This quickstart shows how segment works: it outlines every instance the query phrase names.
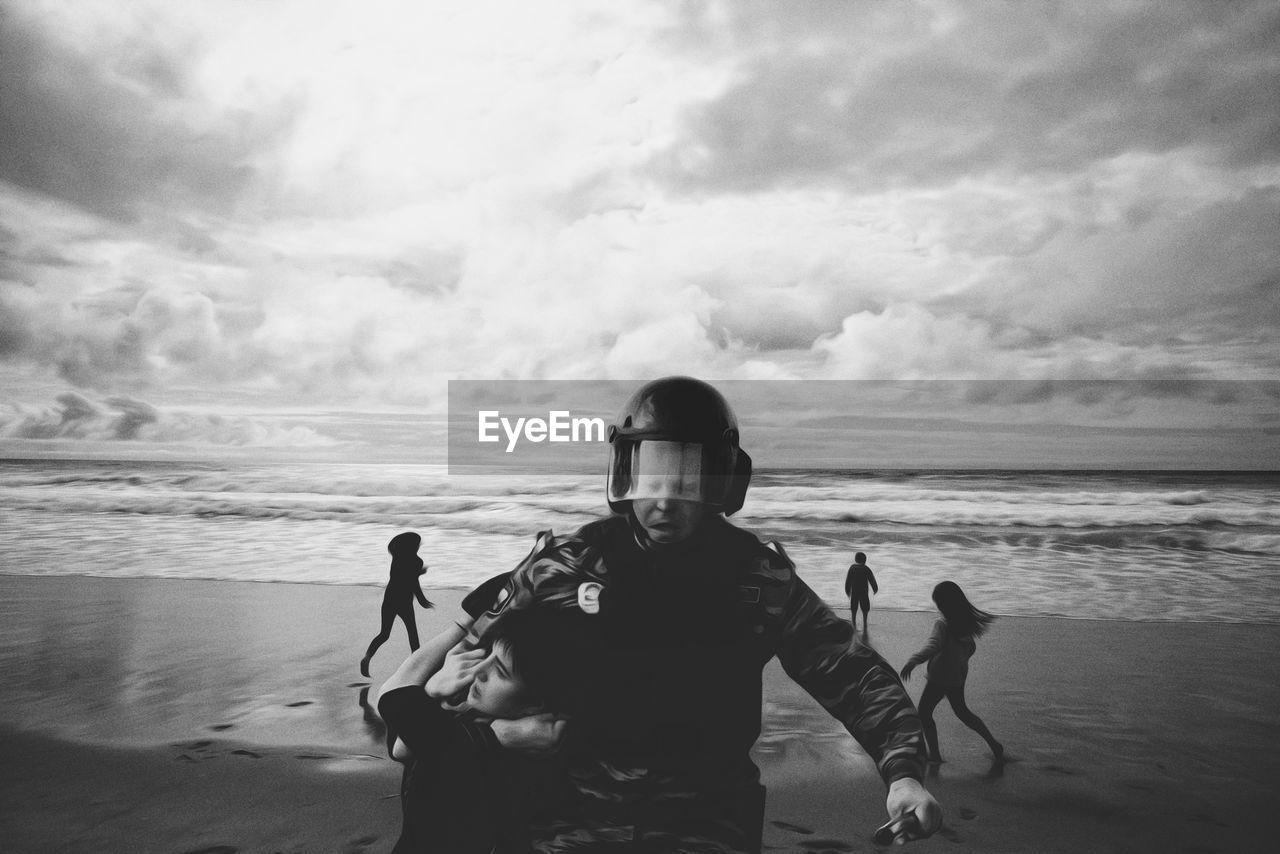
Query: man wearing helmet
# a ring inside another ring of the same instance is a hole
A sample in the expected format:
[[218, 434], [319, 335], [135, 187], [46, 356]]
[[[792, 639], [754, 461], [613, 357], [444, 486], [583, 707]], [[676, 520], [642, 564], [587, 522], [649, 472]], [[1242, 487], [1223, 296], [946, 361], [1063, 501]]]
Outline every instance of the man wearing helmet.
[[608, 503], [614, 514], [565, 537], [542, 533], [532, 553], [509, 575], [491, 580], [468, 596], [467, 610], [477, 616], [471, 630], [480, 637], [507, 614], [530, 607], [558, 611], [559, 643], [581, 662], [583, 679], [569, 691], [572, 717], [562, 751], [574, 792], [562, 812], [533, 830], [535, 851], [759, 852], [762, 838], [763, 789], [749, 753], [761, 730], [762, 668], [776, 655], [787, 673], [844, 724], [875, 762], [889, 790], [886, 805], [902, 840], [932, 834], [941, 824], [941, 809], [921, 784], [923, 758], [920, 719], [894, 671], [800, 579], [781, 545], [767, 544], [725, 520], [742, 506], [751, 474], [751, 458], [739, 447], [737, 422], [725, 399], [710, 384], [675, 376], [648, 383], [631, 396], [609, 433]]

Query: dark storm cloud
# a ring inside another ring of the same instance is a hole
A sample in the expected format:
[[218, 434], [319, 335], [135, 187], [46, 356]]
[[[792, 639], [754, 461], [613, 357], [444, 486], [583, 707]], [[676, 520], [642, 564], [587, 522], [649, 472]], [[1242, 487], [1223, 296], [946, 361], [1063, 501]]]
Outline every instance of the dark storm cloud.
[[735, 75], [721, 96], [687, 113], [683, 136], [655, 160], [655, 169], [673, 185], [687, 189], [756, 190], [796, 184], [841, 185], [864, 189], [948, 181], [956, 177], [1003, 169], [1069, 171], [1082, 164], [1134, 151], [1162, 152], [1193, 146], [1227, 166], [1277, 162], [1280, 153], [1280, 4], [1254, 3], [1078, 4], [1036, 3], [877, 4], [695, 4], [677, 40], [685, 51], [710, 53], [733, 63]]
[[28, 23], [9, 9], [0, 12], [0, 180], [79, 205], [100, 215], [126, 219], [136, 214], [140, 203], [198, 202], [206, 208], [223, 209], [234, 201], [253, 174], [251, 163], [254, 151], [281, 128], [282, 113], [270, 118], [225, 115], [193, 122], [184, 105], [187, 85], [183, 71], [193, 46], [135, 43], [107, 59], [57, 42], [56, 35]]
[[1107, 333], [1128, 344], [1226, 343], [1264, 336], [1280, 322], [1280, 242], [1280, 188], [1261, 188], [1245, 192], [1240, 198], [1180, 211], [1171, 203], [1162, 206], [1158, 217], [1105, 229], [1081, 229], [1058, 235], [1017, 273], [990, 281], [960, 297], [941, 297], [936, 302], [937, 307], [977, 312], [999, 324], [1019, 323], [1042, 333], [1094, 336]]

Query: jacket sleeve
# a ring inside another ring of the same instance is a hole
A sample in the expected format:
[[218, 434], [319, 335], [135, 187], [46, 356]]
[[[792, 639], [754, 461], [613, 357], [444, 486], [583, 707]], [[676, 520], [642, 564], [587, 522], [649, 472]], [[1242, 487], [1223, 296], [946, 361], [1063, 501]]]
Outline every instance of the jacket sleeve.
[[886, 661], [876, 652], [859, 641], [850, 622], [840, 619], [798, 576], [792, 575], [783, 616], [782, 635], [778, 656], [785, 671], [844, 725], [873, 760], [886, 784], [907, 777], [919, 780], [923, 777], [923, 741], [919, 717], [903, 685]]
[[[496, 576], [481, 586], [491, 588], [492, 602], [475, 616], [471, 633], [481, 638], [504, 614], [530, 608], [536, 604], [540, 607], [579, 612], [579, 588], [586, 581], [605, 581], [605, 570], [598, 550], [576, 537], [556, 537], [550, 530], [539, 534], [533, 549], [525, 559], [500, 582]], [[480, 587], [468, 599], [475, 597]]]
[[945, 642], [945, 623], [940, 620], [935, 622], [930, 638], [923, 647], [908, 660], [905, 666], [913, 668], [931, 659], [941, 651]]
[[389, 691], [378, 699], [378, 711], [387, 726], [387, 746], [389, 756], [397, 739], [402, 740], [418, 761], [431, 761], [446, 748], [450, 740], [467, 741], [475, 751], [496, 751], [502, 749], [487, 726], [467, 726], [461, 723], [455, 713], [447, 711], [427, 695], [421, 686], [411, 685]]

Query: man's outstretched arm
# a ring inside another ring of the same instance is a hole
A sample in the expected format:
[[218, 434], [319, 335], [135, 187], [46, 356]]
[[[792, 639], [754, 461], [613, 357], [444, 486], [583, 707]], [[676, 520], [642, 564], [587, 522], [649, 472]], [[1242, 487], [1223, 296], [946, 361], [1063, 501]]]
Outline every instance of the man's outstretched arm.
[[875, 762], [890, 791], [885, 805], [892, 819], [910, 813], [916, 815], [922, 836], [933, 834], [941, 825], [941, 808], [920, 782], [923, 777], [923, 737], [919, 718], [907, 692], [887, 662], [877, 652], [859, 642], [850, 623], [837, 617], [803, 581], [795, 577], [784, 614], [783, 638], [778, 655], [785, 671], [843, 724]]

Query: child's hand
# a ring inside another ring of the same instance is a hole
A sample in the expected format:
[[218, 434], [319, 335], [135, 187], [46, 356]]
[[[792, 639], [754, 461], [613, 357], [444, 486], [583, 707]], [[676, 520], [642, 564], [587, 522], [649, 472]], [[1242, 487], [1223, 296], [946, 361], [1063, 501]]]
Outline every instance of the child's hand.
[[428, 679], [425, 686], [427, 694], [436, 699], [446, 699], [469, 689], [475, 677], [476, 670], [488, 655], [484, 649], [474, 647], [464, 639], [449, 650], [440, 669]]
[[500, 744], [506, 748], [538, 756], [553, 755], [559, 748], [564, 737], [567, 718], [547, 712], [517, 719], [498, 719], [491, 722], [490, 726]]

